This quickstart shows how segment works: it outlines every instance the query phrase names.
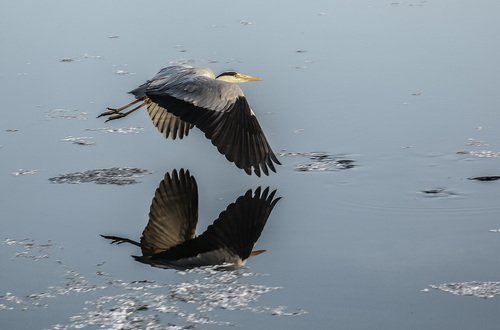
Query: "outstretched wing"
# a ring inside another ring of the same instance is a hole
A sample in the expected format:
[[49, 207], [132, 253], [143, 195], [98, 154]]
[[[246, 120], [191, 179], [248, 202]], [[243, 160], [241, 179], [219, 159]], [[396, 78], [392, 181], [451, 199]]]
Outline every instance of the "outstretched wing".
[[258, 177], [263, 171], [267, 176], [270, 169], [276, 173], [274, 164], [281, 164], [270, 146], [260, 125], [255, 115], [251, 109], [239, 85], [214, 79], [213, 74], [208, 69], [175, 67], [170, 67], [162, 70], [150, 81], [144, 93], [151, 101], [183, 120], [198, 127], [205, 135], [230, 162], [234, 162], [237, 167], [244, 169], [247, 174], [251, 174], [252, 169]]
[[230, 204], [208, 228], [203, 234], [163, 252], [154, 255], [149, 258], [135, 258], [140, 261], [155, 266], [166, 266], [170, 265], [192, 267], [227, 262], [224, 258], [239, 257], [240, 261], [248, 258], [265, 225], [272, 210], [280, 198], [274, 198], [276, 190], [269, 193], [269, 187], [262, 191], [259, 186], [253, 195], [252, 190], [248, 190], [245, 195], [239, 197], [234, 203]]
[[[194, 125], [184, 121], [160, 106], [150, 100], [146, 101], [148, 113], [155, 127], [167, 138], [171, 138], [175, 140], [177, 137], [181, 139], [189, 134], [189, 131]], [[151, 80], [150, 80], [131, 91], [129, 93], [134, 95], [137, 100], [146, 96], [145, 92], [150, 83], [163, 77], [173, 75], [170, 71], [163, 69]]]
[[150, 208], [149, 221], [143, 232], [141, 239], [141, 246], [143, 255], [152, 255], [168, 249], [194, 237], [197, 224], [198, 214], [198, 194], [196, 181], [190, 174], [188, 170], [181, 169], [180, 171], [174, 170], [171, 175], [167, 173], [157, 189]]
[[171, 138], [175, 140], [177, 137], [181, 139], [189, 134], [189, 131], [194, 125], [182, 120], [177, 116], [172, 113], [168, 112], [157, 104], [153, 102], [149, 102], [147, 106], [148, 113], [153, 123], [158, 130], [167, 138]]

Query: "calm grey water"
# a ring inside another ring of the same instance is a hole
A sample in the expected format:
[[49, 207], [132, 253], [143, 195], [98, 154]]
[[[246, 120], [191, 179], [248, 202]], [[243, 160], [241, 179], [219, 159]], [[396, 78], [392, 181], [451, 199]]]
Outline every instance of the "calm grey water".
[[[24, 1], [5, 1], [0, 12], [0, 84], [3, 96], [0, 125], [0, 196], [1, 220], [0, 329], [136, 328], [230, 328], [230, 324], [245, 329], [499, 329], [500, 264], [497, 257], [500, 246], [500, 181], [475, 182], [468, 177], [500, 174], [500, 68], [498, 61], [500, 51], [499, 1], [372, 0], [295, 2], [275, 1]], [[132, 99], [126, 93], [171, 62], [212, 67], [216, 72], [229, 69], [263, 77], [264, 81], [242, 86], [274, 149], [283, 154], [278, 174], [263, 178], [249, 177], [225, 160], [197, 130], [183, 141], [166, 141], [154, 128], [144, 110], [108, 125], [95, 117], [108, 106], [118, 106]], [[146, 223], [151, 198], [164, 173], [175, 168], [188, 168], [199, 182], [201, 231], [237, 196], [258, 185], [275, 187], [282, 197], [256, 246], [268, 252], [252, 259], [244, 271], [219, 273], [207, 269], [191, 273], [155, 269], [136, 262], [128, 256], [140, 253], [135, 246], [111, 246], [98, 234], [116, 234], [137, 239]], [[115, 167], [134, 167], [151, 171], [133, 185], [55, 184], [47, 180], [59, 174]], [[311, 165], [310, 152], [324, 152], [330, 161]], [[355, 167], [341, 170], [331, 160], [353, 159]], [[137, 127], [137, 131], [126, 134], [95, 129]], [[85, 138], [91, 145], [72, 144], [71, 137]], [[13, 175], [21, 169], [29, 171], [23, 175]]]

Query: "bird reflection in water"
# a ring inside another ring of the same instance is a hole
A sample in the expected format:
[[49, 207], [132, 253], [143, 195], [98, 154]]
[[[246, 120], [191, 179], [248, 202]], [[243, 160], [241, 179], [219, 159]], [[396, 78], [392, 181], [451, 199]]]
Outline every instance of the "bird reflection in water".
[[157, 188], [150, 208], [149, 221], [139, 242], [116, 236], [100, 235], [116, 244], [129, 243], [140, 247], [142, 251], [142, 256], [133, 256], [137, 261], [157, 267], [166, 268], [184, 269], [202, 266], [217, 265], [223, 265], [229, 268], [239, 268], [245, 265], [247, 258], [266, 252], [263, 250], [252, 250], [258, 239], [274, 207], [281, 197], [275, 197], [276, 190], [270, 192], [269, 186], [262, 190], [260, 186], [255, 191], [249, 190], [226, 208], [206, 231], [199, 236], [195, 235], [198, 219], [198, 193], [196, 180], [187, 170], [181, 169], [180, 171], [174, 170], [171, 175], [167, 173]]

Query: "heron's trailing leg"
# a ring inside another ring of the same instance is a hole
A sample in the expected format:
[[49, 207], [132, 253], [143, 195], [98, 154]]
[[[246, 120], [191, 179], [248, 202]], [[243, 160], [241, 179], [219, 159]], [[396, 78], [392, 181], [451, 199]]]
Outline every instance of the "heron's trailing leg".
[[143, 101], [146, 101], [147, 98], [146, 97], [142, 97], [121, 107], [117, 108], [111, 108], [107, 107], [108, 111], [101, 113], [97, 118], [104, 116], [109, 116], [111, 115], [120, 113], [121, 111], [130, 107], [133, 105]]
[[104, 238], [112, 240], [111, 244], [116, 244], [118, 245], [124, 243], [129, 243], [140, 247], [141, 246], [140, 243], [137, 242], [127, 238], [124, 238], [116, 236], [100, 235], [101, 236]]
[[117, 112], [113, 115], [110, 116], [105, 122], [125, 117], [131, 113], [139, 109], [145, 105], [145, 103], [141, 103], [141, 104], [130, 110], [126, 112]]

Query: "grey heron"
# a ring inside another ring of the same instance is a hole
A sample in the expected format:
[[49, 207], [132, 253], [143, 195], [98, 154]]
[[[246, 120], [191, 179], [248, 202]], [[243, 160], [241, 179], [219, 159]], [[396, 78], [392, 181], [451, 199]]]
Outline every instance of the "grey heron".
[[166, 138], [181, 139], [188, 134], [193, 125], [199, 128], [218, 150], [222, 154], [230, 161], [250, 175], [252, 171], [259, 177], [262, 171], [265, 175], [269, 174], [269, 169], [276, 173], [275, 164], [281, 164], [269, 144], [255, 114], [250, 107], [238, 83], [261, 80], [261, 78], [251, 76], [232, 71], [224, 72], [217, 76], [208, 68], [194, 68], [182, 66], [170, 66], [160, 70], [154, 77], [130, 92], [137, 100], [118, 108], [110, 108], [97, 117], [108, 116], [107, 121], [122, 118], [143, 107], [147, 107], [149, 115], [155, 126]]
[[230, 267], [238, 268], [244, 266], [248, 258], [265, 252], [265, 250], [252, 250], [255, 244], [260, 236], [269, 216], [280, 197], [275, 198], [276, 189], [270, 193], [269, 188], [263, 190], [259, 187], [253, 192], [249, 190], [226, 208], [206, 231], [199, 236], [195, 235], [198, 218], [198, 193], [196, 180], [188, 171], [180, 170], [174, 170], [171, 175], [167, 172], [155, 192], [150, 208], [148, 223], [143, 232], [140, 242], [118, 236], [100, 235], [116, 244], [129, 243], [140, 247], [142, 251], [142, 256], [133, 256], [136, 260], [156, 267], [167, 268], [184, 269], [201, 266], [230, 264]]

